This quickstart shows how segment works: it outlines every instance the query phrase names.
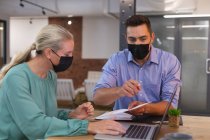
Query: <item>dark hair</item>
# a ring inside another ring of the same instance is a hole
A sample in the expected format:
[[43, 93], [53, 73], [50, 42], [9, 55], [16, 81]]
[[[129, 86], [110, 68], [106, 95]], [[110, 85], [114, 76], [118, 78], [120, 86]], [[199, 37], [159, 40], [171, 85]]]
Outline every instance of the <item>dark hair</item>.
[[148, 17], [141, 15], [134, 15], [130, 17], [126, 20], [126, 24], [125, 25], [127, 30], [127, 27], [131, 26], [135, 27], [133, 26], [137, 26], [141, 25], [146, 24], [147, 28], [148, 28], [148, 30], [150, 33], [151, 35], [152, 31], [150, 21]]

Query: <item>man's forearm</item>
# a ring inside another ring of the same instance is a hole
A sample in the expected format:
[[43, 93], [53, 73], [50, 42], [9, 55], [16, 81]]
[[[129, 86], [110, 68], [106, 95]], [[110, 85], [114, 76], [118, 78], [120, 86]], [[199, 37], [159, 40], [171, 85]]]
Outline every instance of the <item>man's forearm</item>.
[[[148, 113], [156, 115], [163, 115], [165, 111], [166, 107], [168, 103], [167, 101], [163, 101], [156, 103], [152, 103], [148, 104], [148, 105], [145, 109], [145, 113]], [[172, 104], [170, 107], [171, 108], [173, 108]]]
[[119, 92], [120, 88], [116, 87], [117, 88], [105, 88], [97, 89], [93, 98], [94, 103], [98, 105], [109, 105], [113, 103], [119, 98], [120, 98]]

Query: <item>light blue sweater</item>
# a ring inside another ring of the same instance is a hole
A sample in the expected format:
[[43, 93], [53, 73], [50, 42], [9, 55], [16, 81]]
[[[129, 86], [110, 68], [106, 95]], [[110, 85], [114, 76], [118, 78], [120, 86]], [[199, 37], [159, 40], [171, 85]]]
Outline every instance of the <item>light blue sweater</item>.
[[39, 77], [31, 71], [26, 62], [16, 66], [9, 70], [2, 82], [0, 89], [0, 139], [22, 140], [27, 139], [39, 139], [46, 138], [50, 136], [82, 135], [87, 134], [88, 121], [86, 120], [68, 119], [67, 115], [68, 113], [64, 111], [57, 112], [56, 91], [56, 74], [52, 71], [49, 72], [47, 78], [43, 79]]

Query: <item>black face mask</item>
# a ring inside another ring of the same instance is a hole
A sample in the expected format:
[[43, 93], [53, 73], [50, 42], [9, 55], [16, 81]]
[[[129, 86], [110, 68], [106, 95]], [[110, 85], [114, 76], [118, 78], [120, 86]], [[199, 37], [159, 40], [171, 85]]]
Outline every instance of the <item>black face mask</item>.
[[64, 71], [70, 67], [72, 63], [73, 59], [73, 57], [61, 56], [60, 56], [56, 53], [52, 50], [58, 57], [60, 57], [60, 59], [59, 64], [55, 65], [53, 64], [51, 60], [50, 60], [53, 66], [55, 72], [60, 72]]
[[136, 44], [138, 45], [134, 44], [128, 44], [128, 49], [131, 53], [133, 57], [133, 58], [138, 59], [144, 59], [148, 54], [150, 52], [149, 47], [150, 44]]

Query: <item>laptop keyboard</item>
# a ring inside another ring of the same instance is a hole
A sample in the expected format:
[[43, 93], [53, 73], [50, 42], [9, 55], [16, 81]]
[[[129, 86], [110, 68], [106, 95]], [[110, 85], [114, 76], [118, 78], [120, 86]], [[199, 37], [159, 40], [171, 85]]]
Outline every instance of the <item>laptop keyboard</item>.
[[151, 128], [150, 126], [133, 125], [130, 125], [130, 126], [127, 130], [125, 134], [124, 133], [123, 137], [130, 138], [142, 139], [146, 139], [149, 132]]

